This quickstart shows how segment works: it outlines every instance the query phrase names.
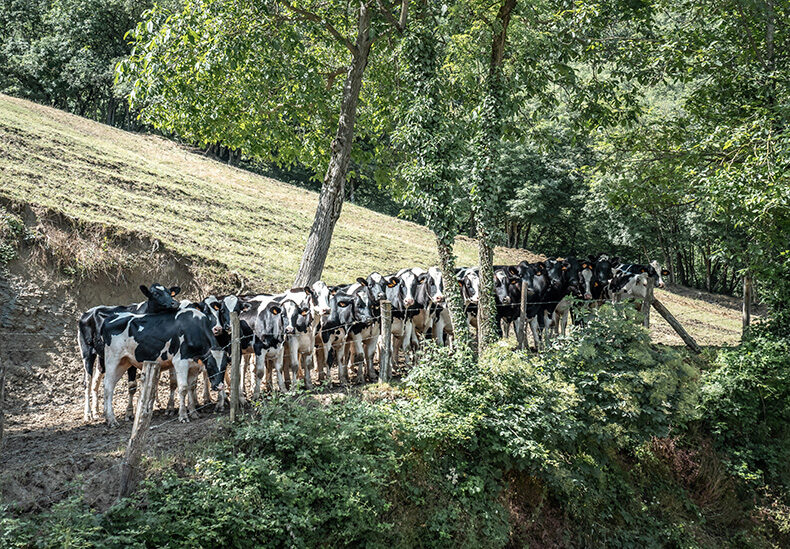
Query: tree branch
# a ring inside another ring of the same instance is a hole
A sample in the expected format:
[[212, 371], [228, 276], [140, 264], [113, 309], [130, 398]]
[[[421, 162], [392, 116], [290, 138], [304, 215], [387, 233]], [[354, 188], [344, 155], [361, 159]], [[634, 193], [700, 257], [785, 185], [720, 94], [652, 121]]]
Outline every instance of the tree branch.
[[299, 15], [305, 20], [314, 22], [324, 27], [333, 38], [348, 48], [351, 53], [356, 56], [358, 53], [356, 46], [346, 37], [341, 34], [332, 24], [313, 12], [294, 6], [289, 0], [279, 0], [283, 5], [293, 12]]

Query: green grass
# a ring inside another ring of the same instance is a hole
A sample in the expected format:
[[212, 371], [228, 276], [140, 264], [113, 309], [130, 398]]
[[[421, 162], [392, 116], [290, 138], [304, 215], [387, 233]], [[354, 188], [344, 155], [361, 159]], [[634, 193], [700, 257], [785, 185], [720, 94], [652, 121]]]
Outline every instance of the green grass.
[[[40, 105], [0, 94], [0, 197], [51, 209], [80, 221], [102, 224], [152, 238], [198, 265], [210, 264], [213, 271], [234, 271], [248, 279], [253, 290], [283, 290], [292, 284], [317, 204], [317, 194], [211, 160], [171, 141], [155, 136], [130, 133]], [[433, 235], [424, 227], [347, 203], [335, 230], [323, 277], [329, 283], [348, 282], [373, 271], [392, 272], [406, 266], [428, 266], [436, 262]], [[690, 291], [681, 288], [656, 294], [702, 345], [737, 344], [740, 334], [740, 316], [734, 301], [718, 296], [691, 295]], [[654, 340], [678, 346], [683, 343], [656, 312], [654, 319]], [[472, 239], [458, 238], [455, 249], [461, 265], [476, 264], [476, 244]], [[496, 263], [516, 263], [524, 259], [533, 261], [537, 257], [523, 250], [497, 248]]]
[[[176, 252], [196, 261], [212, 261], [249, 279], [255, 288], [273, 290], [289, 287], [295, 276], [317, 203], [317, 194], [211, 160], [163, 138], [126, 132], [30, 102], [0, 95], [0, 195], [14, 200], [49, 208], [81, 221], [101, 223], [154, 238]], [[406, 266], [428, 266], [436, 262], [433, 234], [424, 227], [346, 203], [335, 231], [323, 278], [331, 283], [350, 282], [375, 270], [391, 272]], [[459, 239], [455, 247], [461, 265], [476, 264], [476, 245], [471, 239]], [[516, 262], [532, 256], [524, 251], [497, 249], [497, 262]]]

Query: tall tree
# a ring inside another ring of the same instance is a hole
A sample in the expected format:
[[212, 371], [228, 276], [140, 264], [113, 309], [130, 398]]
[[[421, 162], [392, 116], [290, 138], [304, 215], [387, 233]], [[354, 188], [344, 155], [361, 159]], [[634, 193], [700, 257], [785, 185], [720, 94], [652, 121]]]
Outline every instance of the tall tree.
[[[298, 161], [317, 172], [325, 172], [316, 212], [296, 281], [299, 286], [319, 279], [344, 199], [344, 188], [355, 138], [361, 91], [374, 44], [381, 43], [381, 56], [395, 47], [395, 42], [386, 38], [403, 32], [408, 18], [408, 0], [402, 0], [396, 8], [386, 0], [362, 0], [357, 2], [312, 0], [264, 0], [244, 2], [225, 0], [195, 0], [186, 2], [182, 11], [173, 13], [158, 7], [146, 13], [144, 21], [133, 31], [134, 51], [127, 61], [119, 66], [119, 78], [133, 82], [130, 101], [142, 110], [143, 119], [157, 127], [205, 144], [220, 142], [251, 156], [285, 165]], [[337, 95], [336, 85], [341, 75], [346, 75]], [[377, 69], [389, 70], [383, 62]]]

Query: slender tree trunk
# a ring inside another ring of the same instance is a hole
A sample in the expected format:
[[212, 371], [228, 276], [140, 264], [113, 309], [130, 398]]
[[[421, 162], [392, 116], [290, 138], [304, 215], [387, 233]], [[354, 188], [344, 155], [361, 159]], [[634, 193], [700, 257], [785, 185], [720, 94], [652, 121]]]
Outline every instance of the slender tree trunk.
[[481, 128], [475, 144], [476, 156], [472, 173], [472, 180], [477, 192], [473, 196], [473, 207], [475, 211], [480, 269], [480, 278], [478, 316], [478, 352], [482, 355], [486, 347], [496, 336], [494, 323], [496, 315], [493, 287], [493, 232], [496, 225], [496, 214], [498, 190], [494, 176], [494, 171], [499, 159], [499, 143], [502, 133], [504, 84], [502, 70], [502, 64], [507, 35], [507, 29], [517, 0], [503, 0], [498, 13], [491, 45], [491, 51], [488, 74], [485, 83], [486, 89], [483, 96]]
[[462, 351], [472, 351], [471, 336], [466, 317], [463, 300], [459, 286], [456, 281], [455, 270], [455, 257], [451, 246], [447, 244], [437, 235], [436, 240], [438, 255], [444, 283], [444, 291], [446, 298], [445, 306], [449, 309], [453, 328], [455, 349]]
[[371, 45], [370, 29], [371, 15], [366, 5], [362, 2], [360, 7], [357, 36], [355, 46], [356, 50], [344, 83], [339, 121], [336, 135], [330, 146], [331, 152], [330, 160], [319, 197], [319, 202], [294, 285], [299, 286], [309, 285], [320, 279], [328, 252], [334, 228], [341, 212], [344, 198], [344, 188], [354, 136], [354, 127], [358, 102]]
[[742, 338], [746, 335], [751, 321], [752, 288], [752, 281], [750, 273], [747, 273], [743, 278], [743, 296], [742, 319]]

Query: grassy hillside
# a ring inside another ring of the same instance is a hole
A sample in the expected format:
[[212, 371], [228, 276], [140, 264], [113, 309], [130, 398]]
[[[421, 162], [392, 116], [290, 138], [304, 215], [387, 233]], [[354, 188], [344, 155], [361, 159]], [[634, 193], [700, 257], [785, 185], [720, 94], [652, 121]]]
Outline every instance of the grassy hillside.
[[[248, 278], [259, 288], [282, 288], [292, 284], [317, 203], [318, 194], [215, 162], [163, 138], [126, 132], [30, 102], [0, 95], [0, 196], [51, 208], [80, 220], [108, 224], [159, 239], [163, 244], [190, 258], [215, 261]], [[393, 271], [405, 266], [433, 264], [436, 260], [433, 236], [426, 228], [347, 203], [338, 222], [323, 277], [330, 282], [348, 281], [375, 270]], [[455, 249], [462, 264], [476, 264], [476, 246], [470, 239], [459, 239]], [[528, 257], [527, 253], [498, 249], [497, 262], [515, 262]]]
[[[42, 206], [83, 221], [97, 222], [150, 237], [199, 264], [210, 262], [216, 269], [234, 271], [250, 280], [252, 288], [274, 290], [289, 287], [296, 272], [317, 201], [317, 194], [208, 159], [166, 139], [126, 132], [30, 102], [0, 95], [0, 197]], [[377, 269], [389, 273], [404, 266], [433, 264], [436, 260], [432, 234], [424, 227], [346, 203], [337, 226], [323, 277], [330, 283], [348, 281]], [[738, 342], [740, 317], [735, 300], [678, 289], [655, 292], [702, 345], [734, 344]], [[459, 237], [455, 248], [461, 264], [476, 264], [476, 246], [473, 240]], [[669, 344], [683, 344], [667, 324], [655, 314], [654, 339]], [[527, 252], [498, 248], [496, 262], [511, 263], [536, 258]]]

